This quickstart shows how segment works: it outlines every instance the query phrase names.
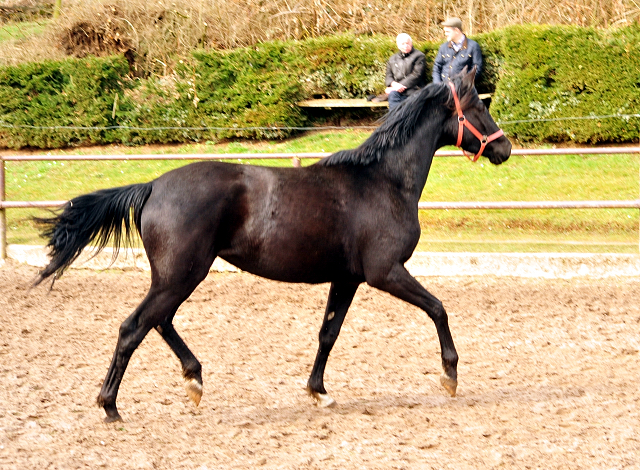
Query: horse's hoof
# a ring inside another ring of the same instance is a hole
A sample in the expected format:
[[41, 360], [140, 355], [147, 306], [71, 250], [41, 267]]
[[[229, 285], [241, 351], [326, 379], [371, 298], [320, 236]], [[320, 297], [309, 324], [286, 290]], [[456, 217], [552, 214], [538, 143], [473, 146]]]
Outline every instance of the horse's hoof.
[[321, 408], [333, 408], [337, 406], [337, 402], [333, 398], [327, 394], [323, 394], [315, 392], [311, 392], [316, 401], [316, 405]]
[[185, 381], [185, 387], [188, 398], [194, 402], [197, 407], [201, 400], [203, 389], [202, 384], [199, 383], [194, 377]]
[[114, 414], [116, 415], [108, 415], [104, 418], [104, 422], [107, 423], [122, 422], [123, 420], [119, 414], [119, 413]]
[[320, 393], [313, 395], [316, 399], [317, 406], [321, 408], [333, 408], [337, 406], [337, 402], [330, 396], [327, 394], [318, 394]]
[[307, 393], [311, 396], [316, 400], [316, 406], [323, 408], [332, 408], [337, 406], [337, 402], [327, 394], [320, 393], [313, 390], [308, 385], [307, 389]]
[[107, 416], [103, 419], [105, 423], [111, 423], [115, 422], [122, 421], [121, 417], [114, 402], [107, 402], [100, 393], [97, 398], [97, 405], [102, 408], [103, 408]]
[[440, 378], [441, 385], [449, 392], [452, 397], [455, 397], [456, 395], [457, 384], [457, 380], [450, 377], [445, 373], [443, 373]]

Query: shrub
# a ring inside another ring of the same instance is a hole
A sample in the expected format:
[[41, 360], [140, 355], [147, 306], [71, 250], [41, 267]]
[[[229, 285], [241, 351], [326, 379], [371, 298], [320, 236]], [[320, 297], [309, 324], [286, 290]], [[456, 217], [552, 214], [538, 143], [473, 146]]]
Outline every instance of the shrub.
[[56, 62], [51, 61], [25, 64], [19, 66], [0, 68], [0, 119], [3, 124], [18, 128], [0, 127], [0, 142], [3, 146], [15, 148], [25, 147], [54, 148], [83, 143], [107, 143], [119, 140], [118, 131], [106, 129], [39, 129], [38, 127], [64, 126], [83, 127], [108, 127], [118, 124], [113, 117], [114, 103], [117, 95], [120, 109], [127, 109], [130, 105], [124, 97], [124, 93], [131, 83], [127, 78], [128, 64], [123, 58], [95, 59], [91, 58], [84, 60], [68, 60]]
[[[211, 127], [237, 126], [238, 130], [216, 132], [218, 137], [252, 137], [265, 138], [284, 137], [290, 135], [292, 131], [261, 129], [239, 129], [243, 127], [298, 127], [308, 124], [309, 116], [295, 104], [299, 100], [309, 98], [363, 98], [368, 95], [381, 93], [384, 88], [385, 66], [388, 59], [396, 50], [393, 39], [380, 36], [356, 36], [348, 34], [300, 41], [276, 41], [230, 51], [197, 52], [194, 56], [196, 61], [195, 72], [198, 103], [197, 115], [200, 123]], [[438, 45], [416, 43], [416, 47], [426, 50], [429, 70], [432, 65]]]
[[[200, 125], [211, 127], [235, 127], [239, 130], [227, 130], [211, 131], [213, 135], [220, 137], [282, 138], [291, 132], [272, 129], [255, 129], [259, 128], [294, 127], [305, 124], [305, 116], [295, 104], [302, 96], [301, 84], [296, 77], [303, 66], [303, 61], [296, 53], [294, 43], [276, 41], [231, 51], [199, 52], [194, 54], [193, 77], [194, 86], [192, 90], [196, 117]], [[181, 75], [187, 76], [189, 70], [185, 67], [180, 70]]]
[[640, 106], [640, 28], [636, 26], [618, 29], [598, 30], [592, 28], [541, 26], [520, 26], [508, 28], [490, 35], [492, 44], [499, 44], [498, 49], [503, 56], [491, 111], [500, 121], [543, 120], [547, 121], [504, 124], [505, 131], [517, 139], [527, 142], [556, 142], [571, 141], [579, 143], [616, 142], [637, 141], [640, 135], [640, 118], [566, 119], [573, 117], [603, 116], [637, 113]]
[[[128, 63], [123, 57], [73, 59], [0, 68], [0, 122], [21, 128], [0, 127], [0, 145], [17, 148], [26, 146], [46, 148], [119, 142], [130, 144], [181, 142], [233, 137], [252, 138], [282, 138], [291, 135], [296, 127], [313, 124], [313, 117], [295, 105], [298, 100], [315, 97], [338, 98], [357, 98], [380, 93], [384, 87], [385, 62], [395, 50], [393, 38], [378, 36], [356, 36], [350, 34], [299, 41], [274, 41], [228, 51], [199, 51], [180, 63], [173, 75], [165, 77], [133, 78]], [[475, 37], [483, 50], [485, 69], [477, 88], [479, 92], [494, 92], [492, 113], [510, 136], [525, 142], [552, 142], [571, 141], [579, 143], [636, 141], [640, 135], [639, 118], [568, 119], [564, 118], [632, 114], [640, 108], [640, 26], [602, 31], [589, 28], [538, 26], [517, 26]], [[425, 53], [429, 72], [439, 43], [415, 43]], [[37, 129], [51, 126], [101, 127], [104, 129]]]
[[[416, 39], [438, 41], [442, 38], [441, 22], [450, 15], [463, 18], [464, 26], [472, 35], [515, 24], [566, 24], [601, 27], [629, 24], [640, 19], [637, 0], [524, 0], [517, 2], [506, 0], [464, 0], [395, 2], [387, 0], [369, 0], [365, 2], [301, 0], [292, 3], [286, 0], [265, 1], [261, 0], [180, 0], [164, 1], [128, 0], [63, 0], [61, 17], [48, 23], [43, 34], [5, 43], [0, 49], [0, 64], [5, 65], [28, 61], [59, 58], [64, 56], [109, 55], [129, 50], [135, 58], [135, 67], [142, 76], [172, 73], [179, 60], [187, 57], [194, 48], [232, 49], [275, 40], [305, 39], [348, 33], [364, 35], [377, 34], [392, 37], [401, 32], [409, 33]], [[46, 10], [35, 17], [51, 13], [51, 0], [2, 0], [0, 4], [0, 19], [35, 19], [26, 4]]]

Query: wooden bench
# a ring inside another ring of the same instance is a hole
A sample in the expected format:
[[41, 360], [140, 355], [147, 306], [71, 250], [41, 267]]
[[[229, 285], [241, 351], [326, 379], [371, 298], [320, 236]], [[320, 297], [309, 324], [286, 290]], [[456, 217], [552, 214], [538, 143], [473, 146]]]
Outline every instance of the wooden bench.
[[367, 107], [371, 108], [378, 107], [388, 107], [388, 101], [380, 102], [367, 101], [366, 99], [312, 99], [310, 100], [304, 100], [297, 103], [299, 107], [308, 108], [323, 108], [327, 109], [336, 108], [363, 108]]
[[[298, 102], [297, 105], [304, 108], [322, 108], [326, 109], [339, 108], [367, 108], [388, 107], [388, 101], [380, 102], [367, 101], [366, 99], [311, 99]], [[479, 98], [483, 100], [491, 98], [491, 93], [486, 93], [484, 94], [479, 94]]]

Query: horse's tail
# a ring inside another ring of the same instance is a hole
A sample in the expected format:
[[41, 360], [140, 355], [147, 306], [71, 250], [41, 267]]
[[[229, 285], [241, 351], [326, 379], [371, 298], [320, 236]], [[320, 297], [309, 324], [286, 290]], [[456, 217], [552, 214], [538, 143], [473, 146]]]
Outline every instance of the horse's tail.
[[88, 244], [95, 241], [96, 247], [94, 256], [105, 248], [110, 238], [113, 237], [114, 251], [114, 260], [123, 244], [131, 245], [134, 224], [139, 234], [142, 210], [152, 190], [152, 182], [102, 190], [74, 198], [61, 208], [60, 212], [49, 218], [33, 218], [41, 228], [41, 236], [48, 240], [50, 262], [39, 274], [34, 283], [34, 287], [54, 274], [52, 284], [76, 260]]

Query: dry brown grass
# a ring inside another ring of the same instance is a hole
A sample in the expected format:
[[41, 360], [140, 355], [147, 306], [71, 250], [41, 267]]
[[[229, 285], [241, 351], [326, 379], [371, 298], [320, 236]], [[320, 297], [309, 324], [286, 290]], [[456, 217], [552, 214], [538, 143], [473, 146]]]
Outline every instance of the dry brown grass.
[[136, 56], [136, 63], [142, 73], [165, 74], [172, 69], [175, 62], [195, 48], [227, 49], [273, 39], [298, 39], [349, 31], [356, 34], [376, 33], [393, 36], [402, 31], [407, 32], [417, 40], [439, 40], [442, 36], [439, 23], [449, 16], [459, 16], [463, 21], [469, 34], [475, 34], [514, 24], [529, 23], [564, 24], [604, 27], [629, 24], [640, 19], [640, 0], [523, 0], [516, 2], [505, 0], [403, 0], [391, 3], [387, 0], [369, 0], [365, 3], [352, 0], [174, 0], [145, 1], [140, 0], [63, 0], [63, 12], [59, 20], [51, 23], [44, 33], [28, 40], [4, 42], [0, 52], [0, 64], [12, 64], [24, 61], [68, 56], [101, 55], [129, 51]]

